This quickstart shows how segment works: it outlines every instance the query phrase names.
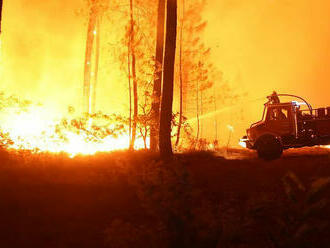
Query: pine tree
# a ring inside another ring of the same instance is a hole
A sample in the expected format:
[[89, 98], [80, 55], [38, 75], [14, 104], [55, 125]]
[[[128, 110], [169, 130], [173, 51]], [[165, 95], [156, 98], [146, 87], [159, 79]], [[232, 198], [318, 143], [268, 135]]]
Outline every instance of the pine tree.
[[2, 12], [3, 4], [3, 0], [0, 0], [0, 35], [2, 31], [2, 25], [1, 27], [2, 21]]
[[[128, 81], [128, 99], [129, 105], [128, 110], [129, 114], [128, 121], [128, 131], [130, 139], [130, 149], [134, 148], [135, 139], [141, 137], [143, 138], [140, 131], [141, 129], [140, 120], [148, 118], [151, 119], [149, 111], [151, 104], [145, 109], [143, 96], [145, 96], [145, 92], [148, 91], [148, 97], [151, 98], [152, 88], [152, 83], [154, 76], [154, 61], [153, 57], [155, 44], [155, 26], [156, 0], [150, 0], [146, 1], [136, 0], [132, 1], [130, 0], [128, 5], [121, 5], [122, 1], [117, 1], [118, 11], [111, 13], [123, 22], [115, 24], [119, 28], [118, 32], [124, 35], [114, 47], [113, 53], [118, 54], [120, 65], [120, 70], [126, 74]], [[148, 138], [150, 131], [150, 127], [148, 127]], [[148, 109], [147, 113], [143, 112]]]
[[161, 156], [163, 159], [167, 159], [171, 158], [173, 154], [171, 140], [171, 128], [172, 114], [173, 98], [174, 74], [175, 62], [177, 30], [177, 0], [167, 0], [166, 37], [165, 45], [164, 68], [164, 74], [162, 95], [161, 108], [160, 119], [159, 142], [159, 147]]
[[135, 43], [135, 33], [134, 24], [135, 26], [134, 17], [133, 0], [130, 0], [130, 34], [129, 43], [131, 71], [132, 78], [133, 82], [133, 118], [132, 131], [132, 135], [130, 145], [130, 149], [134, 149], [134, 146], [136, 137], [136, 133], [138, 114], [138, 88], [136, 74], [136, 64]]
[[161, 93], [162, 76], [163, 72], [164, 40], [165, 16], [165, 0], [158, 0], [157, 23], [156, 51], [155, 62], [156, 60], [155, 67], [155, 73], [153, 89], [153, 96], [152, 109], [151, 116], [153, 121], [150, 130], [150, 148], [152, 151], [156, 151], [158, 146], [159, 122], [160, 99]]
[[[109, 8], [108, 4], [108, 0], [88, 0], [87, 3], [89, 9], [88, 24], [85, 55], [84, 72], [83, 100], [83, 106], [84, 112], [90, 114], [95, 113], [96, 103], [96, 88], [97, 84], [99, 67], [100, 49], [100, 25], [102, 14]], [[93, 57], [93, 50], [96, 53]]]
[[97, 19], [97, 6], [95, 1], [92, 1], [91, 4], [89, 16], [87, 35], [86, 44], [85, 57], [85, 61], [84, 66], [85, 64], [84, 73], [84, 91], [83, 95], [84, 97], [84, 110], [85, 112], [90, 114], [91, 112], [91, 91], [92, 69], [92, 56], [94, 41], [95, 35], [95, 31]]
[[[212, 106], [214, 97], [212, 97], [213, 92], [210, 92], [211, 86], [221, 80], [221, 73], [218, 78], [213, 75], [213, 65], [210, 61], [210, 54], [211, 50], [205, 45], [201, 38], [206, 27], [206, 23], [202, 18], [202, 12], [205, 5], [205, 0], [197, 0], [185, 1], [183, 0], [180, 28], [180, 38], [179, 42], [182, 49], [178, 56], [179, 60], [177, 67], [180, 95], [180, 101], [179, 106], [180, 112], [180, 116], [191, 116], [195, 111], [196, 127], [196, 141], [203, 136], [203, 132], [204, 118], [200, 118], [209, 111]], [[179, 145], [180, 133], [180, 122], [179, 120], [176, 145]]]
[[179, 102], [179, 119], [178, 128], [175, 146], [177, 147], [179, 144], [180, 140], [181, 130], [183, 119], [183, 50], [183, 32], [184, 20], [185, 4], [185, 0], [182, 0], [182, 14], [180, 22], [180, 27], [179, 54], [179, 93], [180, 97]]

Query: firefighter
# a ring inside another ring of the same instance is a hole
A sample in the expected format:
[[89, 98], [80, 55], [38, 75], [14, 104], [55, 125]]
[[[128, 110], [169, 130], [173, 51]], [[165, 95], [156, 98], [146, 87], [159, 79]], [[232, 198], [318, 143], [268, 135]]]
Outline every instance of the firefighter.
[[276, 120], [287, 120], [287, 116], [283, 113], [281, 108], [274, 108], [273, 113], [273, 119]]
[[271, 96], [268, 97], [269, 100], [271, 104], [276, 104], [280, 103], [280, 100], [276, 91], [274, 91]]

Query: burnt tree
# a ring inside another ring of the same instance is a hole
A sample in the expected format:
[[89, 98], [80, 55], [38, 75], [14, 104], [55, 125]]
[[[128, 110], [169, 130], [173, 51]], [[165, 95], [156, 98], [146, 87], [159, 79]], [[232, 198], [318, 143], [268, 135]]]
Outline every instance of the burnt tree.
[[2, 14], [3, 0], [0, 0], [0, 35], [2, 31], [1, 27], [2, 19]]
[[165, 159], [171, 158], [173, 154], [171, 140], [171, 128], [172, 114], [173, 98], [173, 94], [175, 59], [176, 48], [177, 26], [177, 0], [168, 0], [167, 3], [166, 35], [165, 49], [164, 66], [163, 85], [161, 105], [160, 119], [159, 140], [159, 146], [161, 157]]
[[158, 0], [158, 8], [157, 31], [156, 52], [155, 61], [156, 59], [155, 68], [155, 72], [153, 90], [153, 99], [151, 112], [153, 123], [150, 128], [150, 148], [152, 151], [156, 151], [158, 147], [158, 142], [159, 124], [159, 117], [160, 103], [161, 89], [163, 69], [164, 45], [165, 11], [165, 0]]
[[[99, 21], [99, 13], [97, 3], [96, 1], [92, 1], [91, 4], [88, 23], [87, 37], [86, 42], [84, 76], [83, 98], [83, 102], [84, 112], [90, 114], [95, 111], [96, 86], [97, 80], [98, 69], [99, 57], [100, 42]], [[95, 60], [93, 64], [93, 52], [94, 44], [96, 47], [96, 51]]]
[[132, 131], [132, 135], [130, 145], [130, 149], [134, 149], [134, 145], [135, 143], [137, 126], [138, 112], [138, 93], [136, 71], [136, 65], [135, 44], [135, 35], [134, 24], [135, 26], [133, 7], [133, 0], [130, 0], [130, 29], [129, 46], [131, 61], [131, 72], [133, 84], [133, 116]]
[[177, 135], [175, 146], [178, 146], [180, 141], [180, 137], [182, 124], [183, 118], [183, 65], [183, 50], [183, 33], [184, 17], [184, 13], [185, 9], [184, 8], [185, 4], [185, 0], [182, 0], [182, 14], [180, 22], [180, 39], [179, 44], [180, 42], [179, 62], [179, 90], [180, 94], [179, 109], [179, 119]]
[[99, 70], [100, 46], [100, 19], [98, 18], [97, 20], [95, 29], [94, 34], [96, 36], [95, 53], [95, 60], [94, 75], [93, 73], [94, 78], [92, 88], [92, 95], [91, 112], [94, 113], [96, 112], [96, 99], [97, 95], [96, 94], [97, 90], [98, 74]]

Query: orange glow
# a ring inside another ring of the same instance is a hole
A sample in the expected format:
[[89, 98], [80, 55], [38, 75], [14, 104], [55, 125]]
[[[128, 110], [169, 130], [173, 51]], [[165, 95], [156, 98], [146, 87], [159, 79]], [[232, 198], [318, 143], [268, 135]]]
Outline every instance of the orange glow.
[[[202, 138], [209, 140], [219, 139], [219, 145], [226, 145], [228, 136], [231, 135], [232, 143], [237, 146], [237, 142], [245, 133], [250, 124], [257, 121], [261, 118], [265, 97], [275, 90], [281, 93], [292, 93], [304, 97], [315, 107], [328, 107], [329, 103], [330, 34], [330, 1], [324, 0], [311, 2], [307, 0], [221, 0], [207, 0], [203, 17], [208, 24], [201, 38], [211, 50], [211, 59], [214, 64], [223, 74], [223, 80], [238, 94], [248, 93], [233, 103], [223, 104], [219, 99], [216, 112], [210, 106], [206, 106], [200, 118]], [[2, 29], [0, 44], [0, 91], [45, 104], [43, 108], [34, 108], [19, 114], [10, 113], [2, 118], [3, 130], [8, 132], [18, 147], [24, 149], [59, 152], [64, 151], [72, 155], [79, 153], [92, 154], [98, 151], [105, 151], [128, 148], [127, 133], [117, 138], [108, 137], [96, 142], [90, 140], [85, 133], [79, 134], [66, 130], [67, 143], [56, 137], [55, 126], [65, 114], [67, 107], [72, 105], [78, 111], [82, 110], [82, 89], [88, 13], [85, 0], [11, 0], [4, 3]], [[123, 65], [121, 61], [127, 59], [123, 54], [127, 49], [122, 41], [126, 33], [127, 17], [125, 13], [128, 5], [122, 4], [118, 10], [111, 10], [103, 19], [100, 30], [93, 30], [94, 35], [101, 34], [100, 70], [98, 75], [96, 111], [128, 115], [127, 65]], [[139, 22], [143, 24], [143, 37], [155, 37], [155, 23], [146, 25], [145, 13], [154, 13], [155, 9], [138, 8]], [[197, 123], [193, 108], [183, 114], [189, 118], [188, 122], [196, 131]], [[139, 51], [151, 59], [154, 55], [153, 40], [143, 41], [152, 53], [145, 51]], [[178, 112], [178, 87], [176, 83], [176, 95], [174, 105], [174, 112]], [[221, 82], [216, 82], [215, 92], [226, 92], [221, 86]], [[142, 139], [138, 139], [137, 148], [144, 147]], [[138, 60], [139, 68], [149, 66]], [[144, 69], [147, 74], [153, 74], [152, 67], [150, 72]], [[143, 78], [143, 82], [152, 82], [147, 78]], [[213, 126], [217, 120], [217, 133]], [[140, 88], [140, 96], [144, 93]], [[226, 123], [232, 123], [229, 128]], [[206, 94], [205, 98], [212, 97]], [[138, 76], [142, 77], [138, 70]]]
[[[82, 92], [84, 61], [88, 12], [85, 0], [60, 1], [24, 0], [11, 0], [4, 3], [2, 30], [0, 45], [0, 91], [8, 95], [15, 95], [22, 99], [31, 99], [34, 103], [42, 102], [44, 106], [30, 106], [27, 110], [20, 107], [10, 107], [6, 106], [0, 110], [0, 124], [1, 132], [7, 135], [8, 139], [14, 142], [5, 144], [10, 149], [21, 149], [36, 152], [66, 153], [73, 157], [79, 154], [90, 155], [100, 152], [128, 149], [129, 145], [128, 127], [118, 135], [96, 136], [92, 133], [92, 127], [94, 120], [90, 118], [87, 130], [72, 130], [61, 126], [61, 130], [58, 130], [62, 119], [67, 117], [66, 113], [68, 106], [74, 106], [78, 114], [82, 112]], [[115, 12], [111, 18], [117, 19], [114, 30], [112, 20], [105, 19], [102, 25], [101, 40], [102, 40], [101, 51], [99, 78], [96, 111], [101, 111], [105, 113], [116, 113], [123, 116], [127, 115], [128, 109], [127, 75], [118, 60], [119, 54], [126, 50], [121, 41], [124, 37], [126, 21], [122, 16], [122, 12]], [[144, 149], [145, 145], [142, 138], [136, 137], [134, 149]], [[96, 36], [98, 30], [93, 30], [93, 35]], [[147, 137], [146, 143], [148, 147], [149, 141]], [[108, 45], [115, 42], [116, 46]], [[112, 129], [112, 123], [107, 128]], [[82, 9], [82, 13], [77, 13]]]
[[[2, 131], [3, 133], [8, 134], [8, 137], [14, 144], [7, 144], [9, 149], [18, 149], [29, 150], [37, 153], [42, 152], [46, 152], [59, 153], [63, 152], [69, 154], [70, 158], [79, 154], [86, 155], [92, 155], [98, 152], [107, 152], [117, 150], [129, 149], [129, 138], [127, 134], [123, 134], [116, 136], [109, 135], [105, 137], [98, 137], [87, 131], [92, 131], [90, 127], [93, 120], [89, 119], [89, 129], [74, 131], [63, 128], [58, 131], [58, 124], [61, 122], [54, 116], [50, 115], [47, 109], [37, 106], [33, 106], [24, 111], [18, 108], [7, 108], [1, 113]], [[142, 139], [138, 138], [135, 144], [135, 149], [144, 149], [144, 143]], [[147, 145], [149, 142], [147, 139]]]

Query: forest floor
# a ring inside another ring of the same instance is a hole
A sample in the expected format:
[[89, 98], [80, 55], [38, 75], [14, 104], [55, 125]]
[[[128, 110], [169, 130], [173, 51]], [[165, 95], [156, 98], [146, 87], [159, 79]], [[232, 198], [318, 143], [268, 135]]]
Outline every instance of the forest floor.
[[269, 162], [258, 159], [255, 153], [240, 149], [223, 150], [215, 154], [204, 152], [178, 154], [172, 162], [161, 162], [156, 155], [144, 151], [134, 152], [117, 152], [86, 157], [80, 156], [71, 159], [65, 155], [43, 154], [32, 154], [28, 152], [0, 152], [0, 247], [34, 247], [60, 248], [69, 247], [199, 247], [249, 247], [253, 248], [282, 247], [329, 247], [330, 241], [329, 231], [330, 217], [330, 149], [309, 148], [286, 151], [281, 159]]

